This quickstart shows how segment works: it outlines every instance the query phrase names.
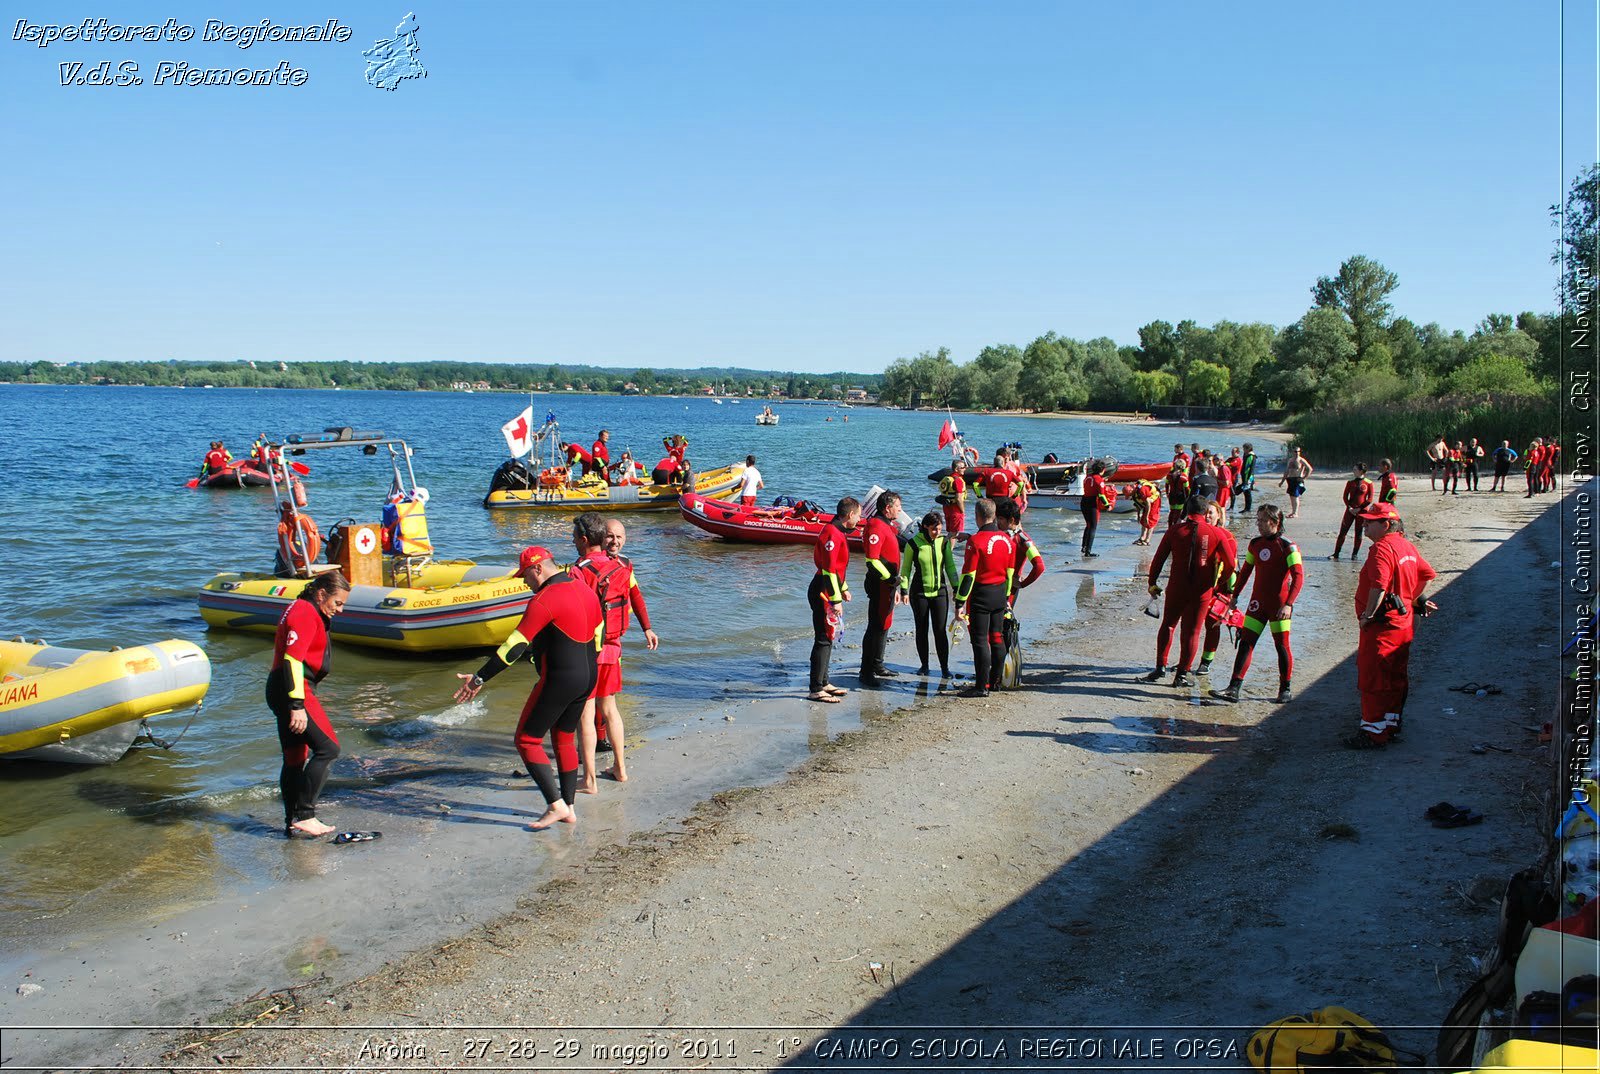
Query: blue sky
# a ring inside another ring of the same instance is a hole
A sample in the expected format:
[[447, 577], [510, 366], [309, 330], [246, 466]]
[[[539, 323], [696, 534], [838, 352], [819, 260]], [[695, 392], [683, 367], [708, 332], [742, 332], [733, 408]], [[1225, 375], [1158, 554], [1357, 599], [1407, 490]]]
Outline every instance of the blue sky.
[[[1563, 43], [1557, 3], [1178, 4], [721, 2], [452, 4], [415, 8], [427, 77], [385, 93], [364, 83], [361, 51], [392, 32], [411, 0], [396, 4], [234, 4], [8, 5], [0, 88], [8, 105], [1, 190], [10, 209], [0, 273], [0, 359], [448, 359], [877, 371], [897, 356], [945, 345], [962, 361], [990, 342], [1024, 342], [1045, 331], [1135, 343], [1137, 327], [1155, 318], [1290, 322], [1305, 312], [1313, 279], [1360, 252], [1398, 272], [1397, 313], [1467, 331], [1485, 314], [1554, 306], [1548, 208], [1595, 149], [1595, 9], [1569, 0]], [[343, 22], [355, 31], [349, 44], [58, 43], [43, 49], [10, 38], [17, 19], [64, 23], [102, 15], [119, 22]], [[148, 83], [161, 59], [208, 67], [300, 65], [310, 81], [297, 87], [158, 87]], [[146, 86], [60, 87], [58, 62], [137, 61]], [[1557, 61], [1566, 47], [1565, 168]]]

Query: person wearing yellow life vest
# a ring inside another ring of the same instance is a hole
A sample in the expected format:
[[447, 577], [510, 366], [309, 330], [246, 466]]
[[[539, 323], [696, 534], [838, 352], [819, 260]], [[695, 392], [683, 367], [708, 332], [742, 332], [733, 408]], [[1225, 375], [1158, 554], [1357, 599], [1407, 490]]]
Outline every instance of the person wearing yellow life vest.
[[959, 457], [952, 462], [951, 472], [940, 480], [936, 501], [943, 507], [944, 527], [951, 539], [965, 530], [966, 520], [965, 503], [968, 486], [966, 478], [967, 463], [965, 458]]
[[949, 638], [945, 626], [949, 616], [950, 596], [959, 583], [951, 539], [944, 534], [944, 521], [938, 512], [930, 511], [922, 518], [918, 531], [904, 548], [900, 572], [900, 589], [909, 595], [916, 628], [916, 646], [920, 661], [918, 675], [929, 674], [929, 631], [931, 627], [943, 679], [952, 678], [949, 663]]

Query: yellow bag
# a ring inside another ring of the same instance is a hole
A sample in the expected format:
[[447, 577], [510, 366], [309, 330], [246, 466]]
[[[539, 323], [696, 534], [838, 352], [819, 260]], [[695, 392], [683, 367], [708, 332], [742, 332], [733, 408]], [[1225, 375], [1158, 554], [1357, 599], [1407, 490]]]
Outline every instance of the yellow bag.
[[1342, 1007], [1330, 1006], [1312, 1012], [1307, 1016], [1292, 1016], [1275, 1021], [1255, 1033], [1247, 1044], [1246, 1055], [1254, 1068], [1264, 1072], [1293, 1072], [1338, 1069], [1363, 1069], [1395, 1072], [1397, 1067], [1393, 1048], [1385, 1034], [1366, 1019]]

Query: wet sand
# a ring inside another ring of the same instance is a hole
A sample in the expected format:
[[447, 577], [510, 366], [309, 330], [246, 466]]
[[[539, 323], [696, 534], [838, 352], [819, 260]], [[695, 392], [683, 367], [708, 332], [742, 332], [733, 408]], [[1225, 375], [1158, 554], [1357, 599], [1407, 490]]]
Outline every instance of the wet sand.
[[[1535, 795], [1548, 779], [1543, 752], [1523, 726], [1543, 722], [1555, 695], [1557, 639], [1530, 636], [1533, 649], [1504, 646], [1504, 623], [1533, 623], [1557, 586], [1552, 501], [1506, 496], [1429, 497], [1425, 477], [1405, 481], [1402, 501], [1411, 534], [1442, 576], [1434, 591], [1445, 612], [1419, 630], [1406, 742], [1381, 754], [1351, 754], [1336, 743], [1355, 726], [1351, 562], [1329, 562], [1342, 477], [1317, 478], [1290, 532], [1308, 559], [1308, 589], [1296, 610], [1296, 701], [1271, 706], [1276, 659], [1264, 640], [1240, 706], [1134, 681], [1152, 662], [1154, 623], [1145, 617], [1127, 527], [1102, 528], [1096, 572], [1053, 571], [1049, 584], [1084, 614], [1028, 637], [1027, 690], [978, 702], [916, 697], [904, 680], [884, 699], [866, 698], [857, 730], [839, 737], [796, 700], [761, 697], [816, 754], [795, 773], [728, 771], [722, 746], [733, 729], [712, 706], [671, 767], [642, 750], [635, 780], [585, 804], [579, 828], [539, 838], [505, 828], [525, 821], [528, 791], [497, 775], [472, 790], [482, 821], [450, 827], [448, 865], [400, 845], [286, 848], [330, 863], [317, 882], [274, 885], [252, 906], [216, 907], [212, 932], [167, 938], [164, 923], [148, 942], [182, 948], [215, 979], [203, 1002], [142, 1002], [149, 980], [37, 976], [45, 992], [4, 998], [8, 1023], [95, 1022], [89, 996], [122, 1021], [188, 1023], [203, 1014], [271, 1026], [175, 1054], [182, 1041], [159, 1033], [6, 1035], [13, 1062], [149, 1062], [223, 1053], [231, 1064], [288, 1062], [372, 1070], [357, 1042], [373, 1035], [311, 1026], [557, 1026], [1136, 1025], [1249, 1026], [1335, 1001], [1390, 1026], [1438, 1022], [1492, 938], [1494, 906], [1481, 893], [1538, 854]], [[429, 895], [468, 869], [500, 916], [418, 951], [418, 938], [453, 920]], [[345, 928], [322, 937], [340, 955], [320, 958], [298, 903], [309, 889], [356, 906]], [[216, 972], [264, 932], [285, 938], [276, 978]], [[1439, 799], [1471, 804], [1490, 818], [1477, 828], [1436, 831], [1420, 815]], [[404, 1036], [442, 1066], [461, 1061], [460, 1033], [407, 1029]], [[687, 805], [727, 776], [764, 785]], [[1481, 699], [1448, 690], [1469, 680], [1495, 682], [1503, 693]], [[739, 1066], [775, 1066], [774, 1047], [752, 1058], [748, 1040]], [[890, 662], [905, 668], [911, 645], [898, 628]], [[1430, 1035], [1401, 1029], [1399, 1043], [1426, 1052]], [[352, 958], [347, 935], [377, 947]], [[1471, 754], [1478, 741], [1511, 751]]]

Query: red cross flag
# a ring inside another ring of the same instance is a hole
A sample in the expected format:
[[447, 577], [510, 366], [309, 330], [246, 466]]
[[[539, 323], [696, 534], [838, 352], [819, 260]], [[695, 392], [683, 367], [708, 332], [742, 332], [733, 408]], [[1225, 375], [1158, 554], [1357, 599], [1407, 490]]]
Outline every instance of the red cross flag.
[[501, 430], [513, 459], [521, 457], [531, 452], [533, 441], [532, 407], [530, 403], [516, 418], [502, 426]]

